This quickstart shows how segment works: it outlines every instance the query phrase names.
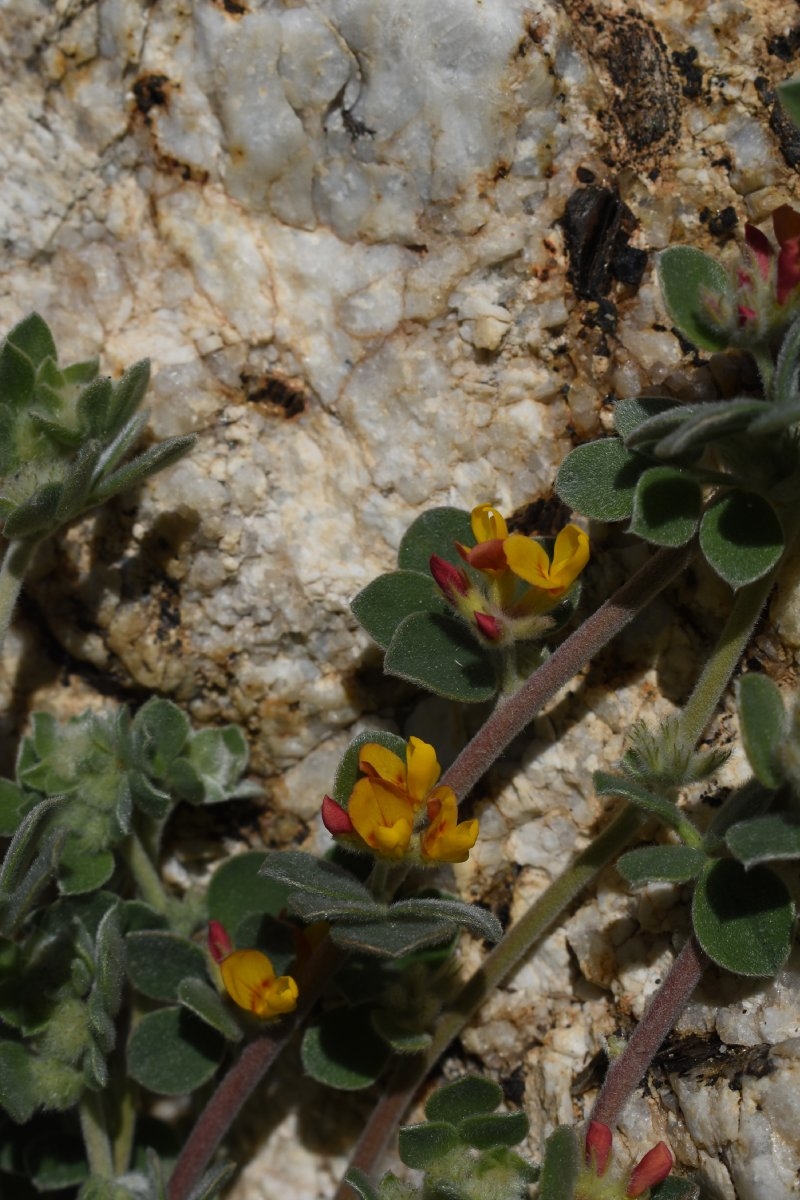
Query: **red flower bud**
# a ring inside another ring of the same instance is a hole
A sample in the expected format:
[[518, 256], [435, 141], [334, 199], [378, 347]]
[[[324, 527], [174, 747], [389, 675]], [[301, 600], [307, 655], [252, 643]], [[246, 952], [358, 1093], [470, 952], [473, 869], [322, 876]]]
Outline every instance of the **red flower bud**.
[[355, 834], [355, 830], [346, 810], [327, 794], [323, 799], [321, 810], [322, 821], [326, 829], [334, 836], [351, 835]]
[[769, 280], [771, 262], [774, 252], [769, 240], [764, 233], [748, 222], [745, 226], [745, 241], [755, 260], [759, 271], [764, 280]]
[[435, 582], [451, 603], [455, 603], [455, 595], [465, 596], [469, 590], [469, 581], [465, 572], [439, 556], [433, 554], [429, 561], [429, 567]]
[[585, 1156], [587, 1165], [593, 1168], [598, 1177], [602, 1177], [606, 1172], [612, 1148], [612, 1130], [606, 1125], [597, 1121], [590, 1121], [587, 1129], [585, 1143]]
[[208, 950], [214, 962], [218, 964], [231, 954], [233, 947], [230, 937], [222, 924], [216, 920], [210, 920], [208, 927]]
[[665, 1142], [661, 1141], [645, 1154], [633, 1171], [625, 1195], [631, 1200], [642, 1195], [646, 1190], [661, 1182], [669, 1176], [674, 1163], [673, 1155]]
[[474, 612], [474, 618], [477, 626], [481, 634], [489, 641], [498, 642], [503, 639], [503, 630], [501, 624], [495, 617], [483, 612]]
[[456, 548], [461, 557], [473, 567], [479, 570], [493, 572], [501, 572], [506, 570], [508, 565], [504, 549], [504, 538], [495, 538], [482, 542], [472, 548], [468, 548], [456, 542]]

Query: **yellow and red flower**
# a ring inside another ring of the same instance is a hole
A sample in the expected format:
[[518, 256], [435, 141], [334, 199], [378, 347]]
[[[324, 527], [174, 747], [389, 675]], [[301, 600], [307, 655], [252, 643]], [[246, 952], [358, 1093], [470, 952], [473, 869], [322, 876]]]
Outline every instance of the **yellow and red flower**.
[[226, 992], [236, 1005], [261, 1019], [274, 1019], [293, 1011], [296, 1006], [299, 993], [295, 980], [290, 976], [277, 977], [270, 959], [261, 951], [254, 949], [234, 950], [229, 936], [220, 922], [213, 920], [209, 923], [208, 936], [208, 946], [211, 957], [217, 965]]
[[417, 856], [423, 862], [464, 862], [478, 835], [478, 820], [457, 822], [457, 798], [447, 785], [435, 786], [441, 773], [434, 747], [412, 736], [408, 742], [405, 761], [392, 751], [377, 743], [366, 743], [359, 750], [359, 765], [362, 775], [351, 792], [346, 810], [328, 795], [323, 799], [322, 821], [333, 836], [358, 843], [380, 857], [399, 860]]

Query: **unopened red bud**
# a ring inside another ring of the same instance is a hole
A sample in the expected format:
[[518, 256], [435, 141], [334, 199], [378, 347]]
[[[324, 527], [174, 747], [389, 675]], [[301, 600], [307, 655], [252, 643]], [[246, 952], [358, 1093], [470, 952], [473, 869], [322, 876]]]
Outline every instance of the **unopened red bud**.
[[218, 964], [231, 954], [233, 947], [230, 937], [222, 924], [216, 920], [210, 920], [208, 928], [208, 949], [213, 960]]
[[663, 1181], [670, 1175], [674, 1162], [673, 1155], [665, 1142], [660, 1141], [657, 1145], [647, 1152], [634, 1169], [631, 1175], [627, 1190], [625, 1194], [631, 1200], [642, 1195], [646, 1190]]
[[585, 1155], [587, 1165], [593, 1168], [598, 1177], [602, 1177], [606, 1172], [612, 1148], [612, 1130], [606, 1125], [597, 1121], [590, 1121], [587, 1130], [585, 1144]]
[[454, 595], [465, 596], [469, 590], [469, 581], [465, 572], [446, 560], [434, 554], [429, 561], [429, 567], [434, 580], [447, 598], [452, 600]]
[[745, 226], [745, 242], [755, 259], [759, 272], [764, 280], [768, 280], [770, 273], [770, 267], [774, 252], [769, 240], [764, 233], [748, 222]]
[[480, 632], [487, 640], [497, 642], [503, 639], [503, 630], [499, 621], [493, 616], [489, 614], [481, 612], [474, 612], [474, 618], [477, 626]]
[[322, 820], [325, 827], [333, 836], [352, 835], [355, 831], [347, 811], [331, 797], [327, 795], [323, 799], [321, 809]]

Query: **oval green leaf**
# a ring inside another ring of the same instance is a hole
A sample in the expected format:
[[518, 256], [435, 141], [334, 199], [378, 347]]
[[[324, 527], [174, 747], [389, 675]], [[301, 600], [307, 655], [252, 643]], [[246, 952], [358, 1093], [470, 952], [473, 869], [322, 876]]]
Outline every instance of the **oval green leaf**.
[[755, 776], [766, 787], [776, 789], [782, 785], [783, 776], [778, 757], [778, 751], [787, 733], [788, 721], [782, 698], [775, 684], [765, 675], [750, 673], [739, 679], [737, 691], [738, 707], [744, 748]]
[[693, 896], [692, 914], [695, 933], [704, 951], [717, 964], [735, 973], [755, 977], [770, 977], [776, 974], [787, 958], [791, 945], [794, 916], [794, 907], [788, 891], [781, 879], [767, 867], [756, 866], [748, 872], [742, 864], [730, 859], [722, 859], [709, 864], [701, 874]]
[[657, 260], [657, 273], [665, 305], [672, 320], [689, 341], [699, 348], [714, 351], [725, 349], [729, 340], [723, 330], [715, 326], [712, 316], [704, 302], [704, 292], [724, 298], [730, 291], [728, 274], [719, 262], [693, 247], [679, 246], [666, 248], [659, 256]]
[[128, 975], [134, 986], [144, 995], [154, 1000], [173, 1001], [177, 999], [180, 983], [188, 977], [203, 978], [206, 974], [206, 965], [204, 953], [196, 944], [171, 932], [155, 930], [128, 933], [125, 942]]
[[284, 883], [260, 874], [266, 858], [265, 852], [251, 851], [227, 859], [216, 870], [209, 884], [207, 896], [209, 918], [217, 920], [223, 925], [231, 936], [244, 918], [252, 913], [278, 915], [285, 907], [289, 889]]
[[643, 473], [636, 488], [630, 531], [650, 542], [660, 546], [675, 547], [683, 545], [693, 536], [699, 522], [702, 506], [702, 491], [697, 482], [676, 467], [652, 467]]
[[225, 1053], [225, 1038], [184, 1008], [168, 1007], [145, 1015], [135, 1027], [128, 1045], [128, 1067], [131, 1077], [151, 1091], [165, 1095], [179, 1095], [193, 1091], [211, 1078]]
[[649, 465], [647, 460], [627, 449], [619, 438], [607, 438], [580, 446], [571, 452], [561, 465], [556, 477], [555, 490], [563, 501], [575, 511], [589, 517], [606, 522], [618, 521], [630, 516], [633, 510], [635, 488], [642, 473]]
[[455, 541], [470, 547], [475, 545], [475, 539], [472, 533], [470, 515], [467, 511], [451, 507], [439, 507], [427, 511], [413, 522], [401, 540], [398, 556], [398, 566], [404, 570], [427, 573], [431, 555], [436, 554], [448, 561], [461, 566], [462, 561], [455, 548]]
[[664, 846], [640, 847], [622, 855], [617, 864], [617, 869], [625, 881], [633, 888], [653, 881], [681, 883], [695, 878], [706, 863], [706, 855], [700, 850], [685, 846], [672, 845]]
[[704, 555], [711, 566], [721, 578], [736, 590], [762, 577], [777, 564], [784, 550], [784, 537], [778, 516], [771, 504], [755, 493], [736, 490], [728, 493], [713, 504], [703, 517], [700, 526], [700, 545]]
[[368, 1006], [362, 1005], [352, 1008], [346, 1007], [329, 1011], [307, 1029], [302, 1041], [301, 1056], [305, 1072], [318, 1081], [339, 1090], [359, 1090], [369, 1086], [379, 1077], [389, 1057], [389, 1047], [372, 1028]]
[[460, 1144], [456, 1130], [451, 1125], [444, 1123], [426, 1123], [401, 1128], [399, 1135], [399, 1155], [404, 1164], [414, 1169], [425, 1170], [433, 1166], [442, 1158]]
[[754, 817], [731, 826], [726, 835], [726, 844], [734, 855], [748, 868], [758, 863], [774, 860], [790, 861], [800, 858], [800, 820], [790, 813], [776, 813]]
[[441, 1087], [430, 1097], [425, 1106], [425, 1115], [431, 1121], [445, 1121], [457, 1125], [468, 1118], [492, 1113], [501, 1104], [503, 1097], [502, 1089], [493, 1081], [481, 1076], [469, 1075]]
[[397, 627], [403, 619], [413, 613], [429, 611], [445, 615], [449, 609], [431, 575], [409, 570], [402, 570], [379, 576], [354, 597], [351, 608], [359, 623], [383, 649], [387, 648]]
[[435, 614], [418, 612], [404, 619], [398, 627], [386, 652], [384, 667], [386, 672], [404, 679], [447, 699], [470, 703], [484, 702], [494, 696], [498, 685], [490, 656], [459, 620]]

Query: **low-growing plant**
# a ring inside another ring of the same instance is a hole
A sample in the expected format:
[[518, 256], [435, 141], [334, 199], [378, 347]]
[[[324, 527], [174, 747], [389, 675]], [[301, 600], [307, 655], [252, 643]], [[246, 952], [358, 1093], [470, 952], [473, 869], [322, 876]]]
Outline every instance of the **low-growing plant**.
[[[690, 246], [668, 249], [659, 258], [658, 273], [667, 310], [680, 333], [701, 350], [747, 352], [756, 363], [761, 390], [690, 405], [667, 393], [623, 400], [614, 409], [615, 436], [580, 446], [563, 461], [555, 484], [563, 503], [586, 520], [620, 522], [654, 552], [617, 593], [589, 612], [581, 582], [592, 552], [586, 529], [569, 522], [552, 537], [529, 536], [489, 504], [429, 510], [415, 520], [400, 543], [397, 569], [371, 582], [353, 601], [353, 612], [385, 653], [384, 670], [454, 702], [493, 706], [483, 725], [442, 775], [434, 745], [379, 730], [363, 731], [348, 747], [320, 809], [332, 841], [326, 856], [299, 850], [251, 851], [220, 863], [207, 887], [177, 895], [163, 884], [159, 868], [163, 830], [176, 804], [210, 805], [251, 794], [244, 737], [233, 727], [195, 731], [176, 705], [154, 697], [135, 712], [88, 713], [65, 723], [37, 713], [19, 747], [15, 778], [0, 782], [0, 833], [10, 839], [0, 876], [0, 1104], [0, 1170], [5, 1196], [25, 1200], [34, 1191], [70, 1190], [84, 1200], [204, 1200], [222, 1192], [233, 1168], [215, 1157], [244, 1102], [295, 1036], [305, 1074], [334, 1089], [354, 1091], [387, 1080], [339, 1192], [371, 1200], [509, 1200], [534, 1193], [541, 1200], [691, 1199], [699, 1184], [673, 1175], [673, 1154], [660, 1142], [633, 1165], [615, 1161], [611, 1133], [648, 1065], [710, 963], [742, 976], [769, 978], [782, 969], [792, 945], [795, 909], [784, 866], [800, 856], [800, 713], [764, 674], [745, 673], [735, 686], [741, 737], [753, 776], [731, 792], [717, 781], [726, 756], [704, 745], [706, 729], [734, 675], [782, 565], [797, 543], [800, 490], [800, 215], [783, 205], [773, 216], [773, 238], [747, 224], [741, 261], [732, 272]], [[606, 825], [523, 915], [505, 930], [491, 912], [449, 893], [440, 868], [466, 860], [480, 835], [480, 817], [459, 818], [459, 804], [541, 708], [695, 558], [702, 558], [730, 589], [730, 613], [685, 705], [671, 720], [634, 726], [617, 770], [594, 773], [595, 794], [621, 802]], [[400, 1158], [422, 1178], [370, 1181], [381, 1153], [438, 1058], [488, 997], [610, 862], [631, 889], [666, 880], [691, 890], [691, 932], [627, 1045], [614, 1057], [586, 1126], [557, 1128], [532, 1164], [514, 1149], [529, 1132], [525, 1114], [497, 1111], [503, 1095], [491, 1080], [468, 1076], [435, 1092], [425, 1104], [426, 1122], [400, 1130]], [[0, 597], [5, 628], [33, 547], [60, 525], [176, 458], [189, 444], [178, 438], [125, 461], [144, 425], [135, 414], [148, 377], [141, 363], [115, 384], [97, 380], [94, 363], [60, 370], [48, 328], [34, 316], [12, 330], [0, 353], [0, 426], [6, 433], [0, 500], [7, 538]], [[170, 1122], [157, 1120], [141, 1093], [195, 1096], [193, 1123], [181, 1147]], [[456, 950], [463, 933], [494, 945], [471, 978], [461, 978]], [[690, 799], [702, 781], [715, 817], [706, 825]]]

